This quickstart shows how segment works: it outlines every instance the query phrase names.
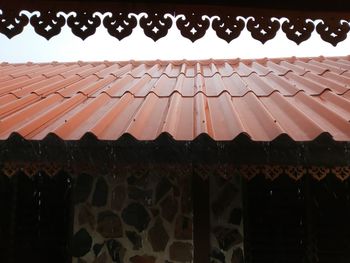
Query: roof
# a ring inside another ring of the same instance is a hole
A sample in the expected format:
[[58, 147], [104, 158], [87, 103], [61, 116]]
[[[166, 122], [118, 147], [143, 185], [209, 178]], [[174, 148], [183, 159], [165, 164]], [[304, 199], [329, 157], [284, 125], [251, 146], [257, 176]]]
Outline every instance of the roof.
[[317, 58], [300, 58], [245, 60], [165, 61], [148, 61], [53, 63], [0, 64], [0, 140], [7, 140], [14, 132], [27, 140], [42, 140], [50, 134], [54, 134], [64, 140], [79, 140], [87, 133], [101, 140], [117, 141], [123, 134], [129, 134], [138, 140], [145, 141], [154, 140], [165, 132], [177, 141], [192, 141], [201, 134], [206, 134], [216, 141], [230, 141], [243, 133], [255, 141], [272, 141], [283, 134], [295, 141], [311, 141], [324, 133], [329, 134], [335, 141], [350, 141], [350, 57], [319, 57]]

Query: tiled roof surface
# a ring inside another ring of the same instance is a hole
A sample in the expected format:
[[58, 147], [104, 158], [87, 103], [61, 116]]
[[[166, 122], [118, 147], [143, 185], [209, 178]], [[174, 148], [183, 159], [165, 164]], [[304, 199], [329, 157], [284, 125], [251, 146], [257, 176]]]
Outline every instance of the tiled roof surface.
[[282, 134], [286, 134], [296, 141], [311, 141], [323, 133], [329, 133], [336, 141], [350, 141], [350, 57], [345, 57], [300, 58], [247, 60], [167, 61], [138, 62], [134, 61], [120, 62], [65, 63], [21, 64], [0, 63], [0, 140], [6, 140], [14, 132], [29, 140], [40, 140], [53, 133], [65, 140], [78, 140], [87, 133], [91, 133], [101, 140], [116, 140], [126, 133], [130, 134], [138, 140], [154, 140], [162, 133], [166, 132], [176, 140], [192, 140], [202, 133], [207, 134], [215, 140], [232, 140], [242, 133], [257, 141], [271, 141]]

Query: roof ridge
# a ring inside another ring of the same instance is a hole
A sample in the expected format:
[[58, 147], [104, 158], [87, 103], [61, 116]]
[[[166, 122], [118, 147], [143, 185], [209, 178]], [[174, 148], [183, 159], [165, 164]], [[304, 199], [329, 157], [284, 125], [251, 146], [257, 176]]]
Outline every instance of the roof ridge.
[[298, 57], [294, 56], [288, 57], [272, 57], [250, 58], [229, 58], [221, 59], [223, 58], [193, 59], [170, 59], [138, 60], [133, 59], [127, 60], [118, 60], [112, 61], [108, 60], [94, 61], [84, 61], [80, 60], [74, 61], [64, 61], [60, 62], [56, 61], [47, 62], [33, 62], [29, 61], [25, 62], [17, 62], [13, 63], [5, 61], [1, 62], [0, 66], [11, 65], [46, 65], [50, 64], [55, 65], [63, 64], [68, 65], [75, 64], [84, 65], [89, 64], [93, 65], [100, 64], [105, 64], [109, 65], [117, 63], [125, 64], [126, 63], [134, 64], [138, 65], [143, 64], [149, 65], [160, 64], [182, 64], [184, 63], [192, 65], [196, 63], [204, 64], [217, 63], [224, 63], [235, 64], [241, 62], [247, 64], [254, 62], [262, 63], [266, 63], [268, 61], [277, 62], [284, 61], [293, 62], [297, 60], [307, 62], [311, 60], [322, 61], [326, 59], [334, 59], [336, 60], [341, 59], [350, 60], [350, 55], [345, 55], [343, 56], [328, 56], [306, 57]]

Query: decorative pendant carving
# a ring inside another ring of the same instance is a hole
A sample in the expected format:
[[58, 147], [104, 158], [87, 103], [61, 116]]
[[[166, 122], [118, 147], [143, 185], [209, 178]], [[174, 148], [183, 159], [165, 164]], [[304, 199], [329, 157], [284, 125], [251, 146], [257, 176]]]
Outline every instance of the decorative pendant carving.
[[167, 16], [163, 13], [156, 13], [152, 14], [147, 14], [141, 17], [139, 23], [141, 27], [144, 31], [145, 35], [151, 38], [155, 41], [156, 41], [161, 38], [166, 36], [168, 32], [172, 25], [172, 20], [170, 16]]
[[100, 26], [101, 22], [101, 20], [99, 16], [95, 14], [86, 12], [80, 12], [75, 15], [72, 15], [68, 17], [67, 22], [68, 26], [72, 29], [73, 34], [74, 34], [84, 40], [88, 37], [92, 35], [96, 32], [96, 28]]
[[330, 172], [330, 169], [327, 167], [323, 167], [313, 166], [309, 168], [308, 169], [308, 173], [314, 178], [320, 181], [321, 180], [325, 178]]
[[288, 19], [287, 21], [283, 22], [282, 27], [283, 32], [286, 34], [287, 38], [293, 41], [299, 45], [299, 44], [308, 39], [309, 39], [315, 27], [313, 23], [310, 21], [307, 22], [306, 19], [297, 18], [295, 19]]
[[265, 17], [261, 16], [262, 17], [252, 17], [248, 19], [247, 24], [247, 29], [250, 31], [253, 38], [258, 40], [264, 44], [265, 42], [274, 38], [276, 34], [280, 27], [280, 24], [278, 20], [271, 21], [273, 19], [269, 17]]
[[189, 39], [193, 42], [203, 37], [205, 34], [208, 28], [209, 28], [210, 22], [208, 18], [203, 18], [203, 15], [193, 13], [190, 15], [183, 15], [177, 18], [176, 24], [181, 33], [181, 35]]
[[306, 172], [306, 169], [302, 166], [298, 165], [296, 166], [288, 166], [284, 168], [284, 170], [285, 174], [289, 176], [291, 178], [295, 180], [298, 180], [302, 178]]
[[0, 32], [7, 36], [10, 39], [16, 35], [21, 33], [22, 32], [24, 27], [28, 24], [29, 20], [27, 16], [24, 14], [19, 14], [19, 12], [15, 12], [11, 11], [4, 12], [3, 10], [0, 10]]
[[334, 46], [335, 46], [340, 42], [346, 39], [348, 33], [350, 29], [350, 27], [349, 22], [332, 19], [330, 19], [323, 22], [318, 23], [316, 27], [316, 30], [320, 35], [323, 40], [330, 43]]
[[137, 26], [137, 21], [136, 17], [131, 15], [132, 14], [124, 13], [114, 13], [110, 16], [107, 15], [104, 19], [103, 22], [104, 27], [108, 30], [109, 35], [116, 37], [119, 41], [126, 37], [130, 35], [135, 27]]
[[59, 15], [54, 12], [48, 11], [40, 14], [40, 16], [36, 15], [36, 14], [31, 17], [30, 20], [31, 25], [34, 27], [36, 33], [44, 37], [48, 40], [52, 38], [53, 36], [57, 35], [61, 32], [61, 28], [63, 27], [65, 23], [65, 19], [63, 15]]
[[243, 29], [244, 29], [245, 24], [244, 19], [233, 16], [225, 16], [223, 17], [215, 17], [212, 22], [212, 27], [215, 31], [218, 37], [225, 40], [229, 43], [234, 39], [238, 37]]
[[339, 180], [343, 181], [349, 178], [350, 174], [350, 167], [346, 166], [342, 167], [335, 167], [332, 169], [332, 173], [336, 175], [338, 179], [341, 179]]
[[262, 173], [266, 176], [264, 177], [272, 181], [279, 177], [284, 171], [280, 166], [272, 165], [264, 165], [262, 168]]

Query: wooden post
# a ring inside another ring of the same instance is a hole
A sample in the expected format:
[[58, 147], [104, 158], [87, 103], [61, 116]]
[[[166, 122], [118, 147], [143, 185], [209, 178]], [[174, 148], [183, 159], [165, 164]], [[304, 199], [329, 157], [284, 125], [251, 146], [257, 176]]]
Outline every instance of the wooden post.
[[210, 263], [210, 216], [209, 183], [209, 179], [203, 179], [198, 175], [194, 173], [192, 182], [193, 204], [193, 232], [194, 254], [194, 263]]
[[16, 240], [16, 226], [17, 216], [16, 218], [17, 210], [17, 206], [18, 188], [18, 184], [19, 176], [18, 174], [13, 176], [12, 181], [12, 196], [11, 201], [12, 205], [11, 209], [11, 213], [10, 218], [11, 216], [10, 227], [10, 234], [8, 257], [9, 262], [15, 262], [15, 256], [16, 250], [15, 252]]

